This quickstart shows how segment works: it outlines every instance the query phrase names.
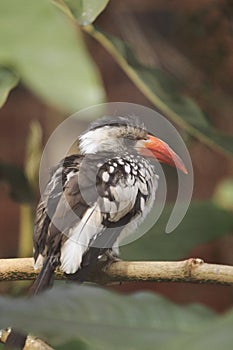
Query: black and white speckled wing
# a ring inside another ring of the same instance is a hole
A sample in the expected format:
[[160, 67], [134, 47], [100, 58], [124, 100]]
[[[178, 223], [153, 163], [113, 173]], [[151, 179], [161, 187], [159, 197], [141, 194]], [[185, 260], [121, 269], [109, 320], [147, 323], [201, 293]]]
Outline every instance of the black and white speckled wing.
[[[70, 179], [65, 192], [65, 202], [69, 203], [73, 211], [81, 220], [76, 222], [69, 215], [74, 216], [69, 211], [67, 225], [63, 219], [67, 212], [61, 220], [64, 224], [62, 232], [68, 237], [63, 244], [61, 248], [61, 269], [68, 274], [75, 273], [84, 264], [83, 259], [85, 254], [85, 259], [92, 254], [96, 255], [96, 248], [100, 256], [105, 251], [112, 248], [115, 242], [122, 236], [126, 235], [140, 223], [151, 208], [154, 198], [154, 193], [157, 185], [157, 178], [150, 163], [139, 157], [131, 157], [127, 155], [124, 157], [120, 157], [105, 153], [96, 155], [87, 155], [83, 160], [78, 173]], [[83, 206], [88, 205], [85, 211], [80, 214], [79, 209], [81, 201]], [[134, 225], [128, 228], [129, 223]], [[65, 204], [60, 207], [65, 208]], [[55, 215], [55, 218], [60, 217]]]
[[[138, 155], [132, 154], [133, 155], [125, 154], [123, 157], [117, 156], [107, 161], [101, 168], [100, 178], [102, 178], [102, 189], [103, 193], [107, 193], [106, 197], [99, 199], [101, 200], [101, 204], [105, 209], [106, 214], [104, 218], [104, 225], [112, 230], [121, 227], [114, 243], [114, 250], [118, 251], [118, 246], [127, 235], [132, 235], [135, 230], [138, 226], [145, 218], [151, 209], [153, 205], [158, 182], [158, 177], [152, 164], [144, 158]], [[104, 237], [104, 241], [108, 241]], [[94, 245], [97, 244], [95, 240]]]
[[[144, 207], [147, 202], [148, 211], [152, 204], [156, 187], [156, 176], [150, 163], [143, 158], [127, 155], [121, 157], [106, 153], [81, 157], [77, 156], [67, 157], [61, 173], [58, 167], [53, 174], [47, 190], [52, 195], [45, 196], [43, 207], [45, 212], [49, 207], [46, 216], [43, 212], [44, 218], [43, 223], [37, 223], [34, 237], [35, 245], [35, 258], [43, 257], [53, 259], [66, 274], [73, 274], [87, 266], [95, 264], [99, 256], [112, 247], [122, 234], [127, 236], [127, 227], [132, 221], [139, 222], [144, 218]], [[58, 180], [54, 186], [58, 175], [62, 178], [62, 187]], [[38, 210], [41, 218], [43, 210], [41, 203]]]
[[67, 176], [70, 172], [74, 171], [78, 171], [79, 164], [81, 163], [83, 156], [77, 155], [73, 155], [69, 157], [67, 157], [63, 160], [56, 166], [52, 169], [51, 173], [50, 178], [38, 205], [36, 213], [36, 218], [34, 226], [33, 242], [34, 248], [34, 254], [35, 268], [41, 268], [43, 264], [43, 261], [46, 256], [47, 252], [47, 245], [48, 233], [52, 218], [55, 212], [60, 199], [63, 194], [64, 186], [67, 180]]
[[52, 284], [53, 272], [60, 262], [60, 254], [59, 249], [61, 245], [61, 235], [56, 237], [50, 241], [50, 229], [55, 212], [64, 192], [64, 186], [67, 180], [68, 174], [73, 171], [78, 171], [79, 164], [81, 163], [83, 157], [78, 155], [71, 155], [73, 156], [67, 157], [63, 160], [52, 170], [50, 179], [41, 198], [37, 209], [35, 222], [33, 239], [34, 249], [34, 265], [35, 269], [41, 268], [41, 270], [35, 281], [29, 291], [29, 295], [34, 295], [39, 293], [50, 286]]

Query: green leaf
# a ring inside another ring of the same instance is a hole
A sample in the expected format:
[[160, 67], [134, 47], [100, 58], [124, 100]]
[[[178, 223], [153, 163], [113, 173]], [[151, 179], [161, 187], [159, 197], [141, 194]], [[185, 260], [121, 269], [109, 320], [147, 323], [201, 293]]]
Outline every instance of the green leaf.
[[[66, 343], [71, 340], [80, 339], [89, 343], [91, 349], [148, 349], [161, 348], [178, 340], [196, 337], [205, 329], [218, 321], [215, 313], [203, 307], [195, 305], [183, 307], [179, 307], [160, 296], [147, 293], [140, 293], [130, 296], [121, 296], [103, 289], [85, 286], [68, 285], [62, 288], [56, 288], [40, 296], [29, 300], [0, 298], [0, 327], [12, 326], [48, 339], [53, 345]], [[167, 348], [174, 350], [171, 346]]]
[[73, 15], [78, 21], [82, 26], [87, 25], [93, 22], [105, 8], [110, 0], [64, 0], [64, 1], [71, 11]]
[[214, 240], [230, 233], [233, 233], [233, 216], [231, 212], [220, 207], [209, 201], [205, 202], [192, 202], [188, 210], [186, 215], [180, 225], [170, 234], [165, 234], [165, 228], [172, 209], [172, 205], [167, 205], [164, 210], [160, 218], [153, 228], [140, 239], [128, 245], [121, 247], [121, 258], [128, 260], [173, 260], [186, 257], [194, 247]]
[[[25, 173], [35, 197], [37, 192], [39, 179], [38, 177], [39, 171], [40, 161], [42, 153], [42, 129], [40, 124], [37, 120], [33, 120], [29, 126], [29, 132], [28, 137], [26, 141], [26, 150], [25, 169]], [[23, 257], [30, 256], [32, 251], [32, 237], [34, 218], [34, 212], [35, 208], [30, 205], [21, 204], [20, 209], [20, 222], [19, 229], [18, 252], [18, 257]]]
[[223, 180], [218, 184], [213, 196], [213, 200], [222, 207], [227, 209], [233, 211], [233, 178], [227, 178]]
[[10, 192], [10, 194], [13, 200], [21, 202], [30, 203], [32, 202], [33, 196], [31, 188], [29, 183], [23, 171], [17, 166], [12, 164], [6, 163], [1, 161], [0, 164], [0, 181], [6, 182], [9, 186]]
[[[190, 350], [201, 350], [207, 349], [209, 345], [212, 350], [218, 350], [220, 349], [225, 350], [229, 350], [232, 348], [233, 334], [232, 336], [233, 314], [232, 310], [222, 317], [221, 316], [217, 322], [213, 322], [211, 326], [206, 328], [203, 328], [200, 332], [198, 336], [191, 336], [186, 339], [182, 339], [174, 346], [173, 350], [184, 349], [188, 348]], [[169, 346], [167, 349], [171, 349]], [[166, 348], [162, 349], [165, 350]]]
[[177, 82], [161, 70], [144, 66], [139, 62], [127, 44], [115, 37], [111, 36], [96, 29], [91, 25], [83, 28], [87, 32], [99, 42], [113, 57], [133, 82], [150, 101], [165, 115], [178, 125], [187, 131], [193, 136], [215, 149], [232, 156], [233, 154], [233, 137], [219, 132], [209, 125], [203, 113], [196, 103], [189, 97], [181, 94]]
[[2, 107], [6, 101], [8, 96], [10, 92], [17, 84], [19, 79], [18, 79], [17, 75], [8, 69], [3, 67], [0, 67], [0, 107]]
[[26, 142], [26, 147], [25, 168], [25, 172], [30, 183], [35, 192], [37, 191], [38, 185], [39, 180], [38, 177], [41, 157], [43, 149], [42, 144], [42, 128], [40, 124], [37, 120], [33, 120], [30, 124], [29, 127], [29, 131], [28, 136]]
[[[73, 340], [59, 346], [56, 346], [56, 350], [68, 350], [66, 349], [73, 350], [91, 350], [91, 348], [88, 344], [81, 340]], [[94, 349], [97, 350], [99, 349]]]
[[93, 104], [97, 104], [103, 101], [104, 95], [103, 89], [98, 72], [85, 47], [80, 31], [75, 27], [70, 19], [48, 1], [44, 0], [37, 1], [35, 0], [10, 0], [8, 1], [0, 1], [0, 64], [14, 67], [14, 71], [18, 72], [24, 84], [41, 97], [50, 103], [54, 104], [66, 111], [73, 112], [79, 109]]

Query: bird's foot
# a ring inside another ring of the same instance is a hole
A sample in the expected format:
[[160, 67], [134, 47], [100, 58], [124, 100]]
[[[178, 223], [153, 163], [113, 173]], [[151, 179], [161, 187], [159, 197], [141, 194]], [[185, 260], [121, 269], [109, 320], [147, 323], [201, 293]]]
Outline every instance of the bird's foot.
[[117, 254], [113, 251], [111, 250], [107, 250], [109, 251], [106, 251], [104, 255], [106, 256], [106, 263], [109, 264], [116, 262], [122, 261], [121, 260]]

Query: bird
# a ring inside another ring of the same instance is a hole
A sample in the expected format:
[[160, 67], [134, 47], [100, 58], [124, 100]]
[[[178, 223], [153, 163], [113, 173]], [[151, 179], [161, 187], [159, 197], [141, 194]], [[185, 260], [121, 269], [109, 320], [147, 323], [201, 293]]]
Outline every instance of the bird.
[[99, 260], [104, 259], [111, 261], [117, 260], [119, 255], [119, 247], [123, 239], [129, 235], [143, 222], [154, 205], [159, 179], [154, 162], [160, 162], [175, 167], [187, 175], [187, 170], [182, 160], [172, 149], [168, 144], [148, 131], [140, 119], [134, 116], [106, 116], [91, 123], [87, 130], [78, 137], [79, 153], [67, 156], [63, 159], [52, 169], [49, 180], [37, 208], [33, 237], [34, 263], [34, 268], [40, 271], [30, 290], [32, 296], [40, 293], [52, 286], [54, 273], [58, 267], [70, 280], [75, 280], [81, 283], [85, 281], [86, 277], [96, 266]]

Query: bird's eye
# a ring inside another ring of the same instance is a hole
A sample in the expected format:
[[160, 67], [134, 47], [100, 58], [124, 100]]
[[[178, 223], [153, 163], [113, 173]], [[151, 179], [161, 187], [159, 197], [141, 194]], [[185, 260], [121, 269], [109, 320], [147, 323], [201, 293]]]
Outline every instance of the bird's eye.
[[126, 135], [128, 136], [124, 137], [124, 142], [127, 148], [130, 147], [134, 147], [134, 146], [137, 141], [133, 135]]
[[126, 136], [126, 139], [131, 140], [137, 141], [136, 140], [134, 135], [130, 135], [130, 134]]

